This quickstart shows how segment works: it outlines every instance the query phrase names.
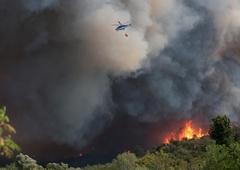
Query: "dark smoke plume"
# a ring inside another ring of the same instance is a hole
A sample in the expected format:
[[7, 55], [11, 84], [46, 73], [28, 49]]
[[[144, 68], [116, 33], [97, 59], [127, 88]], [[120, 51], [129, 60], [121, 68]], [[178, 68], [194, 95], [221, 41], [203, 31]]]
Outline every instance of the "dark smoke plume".
[[[98, 135], [103, 133], [105, 126], [111, 124], [112, 120], [116, 121], [117, 114], [127, 114], [141, 123], [162, 122], [169, 120], [177, 120], [197, 118], [208, 121], [213, 115], [226, 114], [234, 121], [238, 121], [240, 108], [240, 4], [240, 0], [202, 0], [198, 2], [190, 0], [123, 0], [119, 1], [103, 0], [0, 0], [0, 53], [1, 57], [0, 78], [0, 100], [2, 105], [6, 105], [11, 112], [11, 117], [18, 131], [18, 140], [31, 141], [44, 139], [81, 148], [85, 146]], [[116, 32], [111, 25], [118, 22], [132, 21], [133, 26], [125, 31], [130, 35], [125, 37], [124, 32]]]

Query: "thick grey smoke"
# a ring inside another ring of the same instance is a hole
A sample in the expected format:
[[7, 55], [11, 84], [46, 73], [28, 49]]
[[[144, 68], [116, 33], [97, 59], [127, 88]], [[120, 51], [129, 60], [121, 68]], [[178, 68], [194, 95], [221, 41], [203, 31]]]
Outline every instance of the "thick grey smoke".
[[[240, 108], [240, 49], [240, 7], [240, 0], [218, 0], [210, 1], [204, 0], [197, 2], [189, 0], [123, 0], [119, 1], [109, 0], [18, 0], [12, 1], [2, 0], [0, 4], [0, 47], [1, 61], [0, 76], [1, 98], [2, 104], [6, 103], [15, 108], [16, 121], [21, 130], [21, 139], [39, 139], [47, 137], [54, 141], [70, 144], [81, 147], [85, 146], [91, 139], [102, 132], [106, 123], [110, 121], [116, 114], [114, 109], [119, 109], [143, 121], [154, 121], [172, 117], [188, 119], [199, 113], [207, 118], [217, 114], [228, 114], [232, 120], [238, 121]], [[133, 26], [125, 31], [130, 37], [124, 37], [124, 31], [117, 32], [111, 25], [118, 22], [133, 21]]]
[[[239, 116], [238, 112], [239, 108], [239, 65], [239, 21], [237, 20], [239, 13], [239, 1], [221, 1], [214, 2], [202, 1], [200, 2], [182, 1], [186, 3], [178, 5], [190, 8], [191, 13], [185, 10], [184, 17], [177, 20], [170, 20], [175, 24], [181, 22], [186, 28], [180, 26], [179, 32], [175, 31], [176, 35], [172, 39], [168, 38], [168, 43], [165, 47], [155, 59], [150, 59], [150, 68], [148, 69], [133, 82], [127, 79], [119, 83], [119, 88], [123, 91], [119, 91], [120, 101], [127, 101], [120, 104], [129, 113], [135, 116], [139, 116], [144, 120], [157, 120], [163, 117], [176, 116], [183, 118], [192, 118], [193, 114], [198, 113], [202, 113], [208, 118], [217, 114], [228, 114], [233, 121], [237, 121]], [[184, 22], [186, 17], [186, 21], [196, 21], [190, 24]], [[128, 93], [124, 93], [125, 89], [129, 89]], [[171, 11], [172, 15], [176, 12]], [[230, 47], [234, 46], [235, 50]], [[172, 17], [175, 19], [179, 17]]]

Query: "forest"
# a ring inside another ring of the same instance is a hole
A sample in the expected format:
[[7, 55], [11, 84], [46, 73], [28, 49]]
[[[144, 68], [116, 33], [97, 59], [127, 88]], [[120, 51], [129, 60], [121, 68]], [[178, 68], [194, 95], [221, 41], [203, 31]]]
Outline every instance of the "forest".
[[26, 155], [22, 154], [20, 148], [11, 138], [9, 134], [16, 133], [15, 129], [9, 124], [9, 118], [5, 115], [5, 108], [0, 110], [0, 151], [1, 157], [5, 157], [10, 158], [14, 156], [14, 153], [18, 152], [19, 153], [15, 158], [14, 162], [0, 168], [0, 170], [240, 170], [240, 128], [236, 126], [232, 126], [229, 118], [225, 115], [212, 118], [212, 122], [209, 129], [208, 134], [200, 138], [195, 135], [190, 139], [186, 138], [182, 138], [180, 141], [171, 139], [168, 144], [160, 144], [157, 146], [153, 146], [146, 150], [139, 146], [135, 147], [132, 152], [125, 152], [118, 155], [110, 163], [95, 165], [88, 165], [84, 167], [71, 167], [65, 163], [49, 163], [44, 167], [38, 164], [37, 161]]

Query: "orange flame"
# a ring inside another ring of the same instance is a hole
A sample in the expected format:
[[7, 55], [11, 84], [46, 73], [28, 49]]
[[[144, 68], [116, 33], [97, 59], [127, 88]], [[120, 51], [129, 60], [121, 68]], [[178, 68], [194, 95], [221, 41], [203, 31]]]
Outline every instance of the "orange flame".
[[203, 136], [208, 134], [206, 133], [202, 133], [202, 129], [201, 128], [197, 128], [199, 129], [197, 130], [192, 127], [192, 120], [188, 120], [190, 121], [187, 121], [182, 129], [179, 130], [181, 131], [177, 133], [171, 132], [171, 135], [167, 137], [164, 139], [164, 143], [169, 143], [170, 138], [171, 139], [176, 140], [181, 140], [183, 138], [191, 139], [195, 137], [198, 138], [202, 137]]

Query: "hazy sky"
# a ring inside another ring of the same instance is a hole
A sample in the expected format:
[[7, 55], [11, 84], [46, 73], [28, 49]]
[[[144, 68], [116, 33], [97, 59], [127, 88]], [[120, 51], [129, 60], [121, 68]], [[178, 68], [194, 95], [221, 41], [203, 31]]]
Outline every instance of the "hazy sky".
[[[185, 120], [194, 119], [198, 126], [207, 127], [211, 118], [216, 115], [226, 114], [234, 122], [239, 121], [240, 100], [240, 0], [203, 0], [199, 1], [189, 0], [80, 0], [0, 0], [0, 7], [0, 106], [6, 105], [10, 119], [17, 131], [15, 138], [22, 146], [23, 152], [38, 156], [42, 154], [63, 154], [77, 150], [81, 150], [88, 146], [101, 146], [101, 150], [120, 150], [138, 144], [147, 146], [161, 142], [164, 135], [172, 130], [173, 126]], [[124, 31], [116, 31], [112, 25], [119, 21], [123, 22], [132, 21], [132, 26]], [[126, 32], [129, 36], [125, 37]]]

